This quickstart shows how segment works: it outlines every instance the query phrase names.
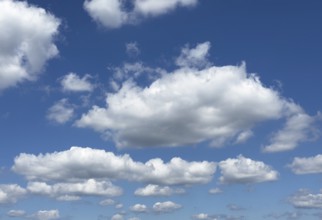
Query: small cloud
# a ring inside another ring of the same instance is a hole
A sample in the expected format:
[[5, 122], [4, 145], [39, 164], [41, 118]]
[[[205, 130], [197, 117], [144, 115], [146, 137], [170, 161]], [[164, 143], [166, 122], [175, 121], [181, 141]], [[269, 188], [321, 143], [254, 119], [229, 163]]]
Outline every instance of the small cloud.
[[16, 184], [1, 184], [0, 187], [0, 204], [16, 203], [18, 200], [19, 199], [26, 195], [27, 191], [27, 190], [23, 188]]
[[140, 48], [139, 50], [138, 43], [136, 42], [129, 42], [131, 43], [127, 43], [125, 46], [126, 48], [126, 52], [129, 57], [133, 57], [133, 58], [137, 57], [140, 53]]
[[47, 119], [57, 123], [59, 124], [63, 124], [69, 121], [74, 115], [74, 107], [68, 101], [68, 99], [64, 98], [55, 103], [55, 104], [48, 109], [47, 115]]
[[311, 209], [322, 209], [322, 193], [318, 193], [316, 194], [310, 193], [310, 191], [306, 189], [300, 189], [299, 191], [289, 198], [289, 202], [296, 208]]
[[142, 188], [140, 188], [136, 190], [134, 194], [138, 196], [170, 196], [174, 194], [181, 194], [185, 192], [185, 190], [181, 188], [171, 188], [168, 186], [162, 186], [151, 184], [150, 184]]
[[322, 173], [322, 155], [321, 154], [311, 157], [306, 157], [299, 158], [301, 157], [296, 157], [294, 158], [292, 163], [289, 165], [287, 166], [296, 174], [307, 174]]
[[223, 192], [220, 188], [212, 188], [214, 189], [210, 189], [209, 192], [211, 194], [219, 194]]
[[133, 212], [140, 213], [144, 213], [148, 211], [148, 209], [146, 205], [142, 204], [136, 204], [132, 206], [131, 205], [130, 210]]
[[57, 210], [39, 210], [39, 211], [33, 214], [32, 217], [38, 220], [52, 220], [59, 219], [60, 217], [59, 211]]
[[88, 80], [92, 77], [91, 76], [87, 74], [82, 77], [82, 78], [75, 73], [69, 73], [62, 78], [60, 82], [63, 89], [63, 91], [78, 92], [89, 92], [93, 91], [94, 87], [94, 85]]
[[11, 211], [7, 212], [7, 215], [10, 217], [16, 217], [14, 218], [24, 217], [26, 214], [27, 213], [23, 210], [9, 210]]
[[102, 206], [110, 206], [115, 205], [116, 202], [114, 200], [110, 199], [108, 199], [101, 201], [99, 204]]
[[153, 211], [157, 213], [168, 213], [173, 212], [181, 208], [182, 208], [182, 206], [171, 201], [167, 201], [165, 202], [158, 202], [153, 205]]

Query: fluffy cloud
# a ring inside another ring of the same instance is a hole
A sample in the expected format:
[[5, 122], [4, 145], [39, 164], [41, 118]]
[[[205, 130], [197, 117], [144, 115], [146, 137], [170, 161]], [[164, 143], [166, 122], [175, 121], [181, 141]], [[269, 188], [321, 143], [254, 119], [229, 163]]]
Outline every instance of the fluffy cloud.
[[212, 188], [214, 189], [210, 189], [209, 192], [211, 194], [218, 194], [224, 192], [220, 189], [218, 188]]
[[202, 213], [200, 213], [195, 215], [194, 214], [193, 219], [202, 220], [208, 220], [210, 218], [208, 214]]
[[308, 190], [302, 189], [301, 189], [294, 195], [289, 199], [289, 202], [296, 208], [303, 208], [310, 209], [314, 208], [318, 209], [322, 209], [322, 193], [314, 194], [310, 193]]
[[[136, 84], [134, 79], [125, 81], [117, 92], [108, 94], [106, 100], [106, 107], [94, 106], [75, 123], [77, 127], [91, 128], [114, 140], [118, 147], [182, 146], [206, 141], [215, 146], [221, 146], [227, 142], [239, 143], [244, 141], [252, 135], [252, 128], [257, 124], [264, 121], [280, 119], [286, 119], [286, 126], [274, 135], [269, 145], [263, 149], [267, 152], [274, 152], [294, 149], [302, 141], [308, 139], [314, 118], [305, 114], [301, 107], [286, 99], [282, 98], [280, 94], [271, 88], [264, 87], [257, 76], [246, 72], [245, 65], [216, 67], [211, 65], [198, 70], [198, 63], [207, 62], [207, 52], [210, 46], [208, 41], [191, 49], [185, 48], [177, 60], [182, 66], [170, 73], [162, 74], [148, 86], [142, 87]], [[195, 60], [196, 65], [190, 60]]]
[[223, 214], [215, 215], [211, 215], [203, 213], [199, 213], [201, 214], [197, 214], [191, 217], [194, 219], [199, 220], [239, 220], [246, 219], [242, 216], [234, 216]]
[[148, 210], [147, 206], [143, 204], [136, 204], [132, 206], [131, 205], [130, 209], [132, 212], [143, 213], [147, 212]]
[[35, 80], [39, 72], [41, 71], [48, 60], [54, 57], [58, 54], [58, 50], [56, 46], [53, 42], [55, 37], [58, 33], [58, 29], [60, 22], [57, 18], [45, 11], [44, 9], [29, 5], [26, 2], [10, 0], [0, 1], [0, 33], [2, 33], [0, 36], [0, 90], [10, 87], [27, 80]]
[[13, 203], [17, 202], [18, 199], [24, 196], [27, 192], [25, 189], [16, 184], [1, 184], [0, 187], [0, 204]]
[[75, 147], [65, 151], [36, 155], [23, 153], [16, 157], [13, 170], [25, 176], [30, 180], [78, 180], [102, 178], [115, 179], [152, 183], [164, 185], [185, 184], [195, 184], [206, 183], [211, 180], [216, 169], [216, 163], [204, 161], [202, 162], [189, 162], [177, 157], [172, 159], [168, 163], [164, 163], [160, 158], [151, 159], [145, 163], [134, 161], [129, 155], [117, 156], [113, 153], [98, 149]]
[[142, 188], [140, 188], [136, 190], [134, 194], [138, 196], [169, 196], [175, 194], [181, 194], [185, 192], [185, 190], [180, 188], [176, 188], [176, 189], [166, 186], [162, 186], [151, 184], [150, 184]]
[[256, 183], [268, 181], [273, 181], [278, 179], [278, 172], [274, 170], [269, 166], [260, 161], [255, 161], [244, 157], [240, 155], [235, 159], [230, 158], [226, 160], [220, 162], [219, 165], [221, 172], [220, 183]]
[[47, 116], [46, 116], [48, 120], [50, 120], [60, 124], [63, 124], [70, 120], [74, 115], [74, 107], [69, 103], [67, 99], [66, 100], [65, 98], [58, 101], [52, 106], [48, 109]]
[[50, 220], [59, 219], [60, 217], [59, 211], [57, 210], [39, 210], [38, 212], [32, 215], [32, 217], [33, 217], [39, 220]]
[[116, 214], [112, 216], [111, 220], [123, 220], [124, 219], [123, 215], [120, 214]]
[[6, 214], [10, 217], [18, 217], [16, 218], [21, 217], [22, 217], [26, 215], [26, 212], [22, 210], [11, 210]]
[[146, 0], [136, 0], [132, 3], [133, 9], [131, 10], [127, 9], [125, 5], [126, 1], [120, 0], [85, 0], [84, 4], [84, 8], [95, 21], [104, 26], [108, 28], [118, 28], [125, 24], [133, 24], [137, 23], [141, 19], [147, 17], [153, 16], [157, 16], [168, 13], [178, 7], [191, 7], [197, 4], [198, 0], [166, 0], [162, 1]]
[[99, 203], [101, 206], [109, 206], [114, 205], [117, 203], [113, 200], [111, 199], [107, 199], [102, 201]]
[[91, 76], [87, 74], [84, 76], [82, 78], [75, 73], [70, 73], [66, 75], [61, 79], [61, 85], [64, 91], [79, 92], [91, 92], [94, 88], [94, 87], [89, 80], [91, 77]]
[[122, 189], [113, 185], [111, 182], [105, 181], [99, 181], [92, 179], [81, 182], [73, 183], [58, 183], [51, 185], [46, 184], [48, 183], [42, 182], [30, 182], [27, 187], [28, 191], [32, 193], [39, 194], [47, 195], [49, 196], [58, 198], [58, 200], [67, 200], [69, 201], [74, 200], [78, 200], [79, 198], [78, 196], [88, 195], [89, 196], [118, 196], [122, 194]]
[[166, 213], [173, 212], [181, 208], [182, 206], [179, 204], [177, 204], [171, 201], [168, 201], [164, 202], [158, 202], [153, 205], [153, 211], [159, 213]]
[[313, 157], [309, 157], [305, 158], [295, 157], [293, 160], [292, 164], [289, 165], [293, 172], [297, 174], [307, 174], [318, 173], [322, 173], [322, 155], [320, 154]]

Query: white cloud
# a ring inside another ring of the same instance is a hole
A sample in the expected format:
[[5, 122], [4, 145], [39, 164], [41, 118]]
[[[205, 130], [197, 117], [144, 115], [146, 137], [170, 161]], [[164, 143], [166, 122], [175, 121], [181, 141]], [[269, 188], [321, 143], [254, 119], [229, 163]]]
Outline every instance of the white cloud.
[[164, 202], [158, 202], [153, 205], [153, 211], [159, 213], [166, 213], [173, 212], [181, 208], [182, 206], [179, 204], [177, 204], [171, 201], [168, 201]]
[[224, 192], [219, 188], [212, 188], [214, 189], [210, 189], [209, 192], [211, 194], [218, 194]]
[[115, 208], [118, 209], [122, 209], [124, 205], [121, 203], [119, 203], [115, 205]]
[[59, 211], [57, 210], [39, 210], [38, 212], [33, 214], [32, 216], [37, 219], [40, 220], [50, 220], [59, 219], [60, 217]]
[[165, 185], [188, 184], [196, 184], [207, 183], [212, 179], [216, 169], [216, 163], [205, 161], [199, 162], [189, 162], [177, 157], [171, 159], [168, 163], [164, 163], [160, 158], [151, 159], [145, 163], [135, 161], [128, 155], [117, 156], [113, 153], [98, 149], [75, 147], [65, 151], [36, 155], [23, 153], [16, 157], [13, 170], [25, 176], [30, 180], [82, 180], [102, 178], [127, 180]]
[[307, 174], [318, 173], [322, 173], [322, 155], [320, 154], [313, 157], [309, 157], [305, 158], [295, 157], [293, 160], [292, 164], [288, 165], [291, 168], [294, 173], [299, 174]]
[[12, 210], [8, 211], [7, 215], [10, 217], [22, 217], [26, 215], [26, 212], [23, 210]]
[[281, 130], [276, 133], [272, 138], [270, 145], [264, 147], [264, 152], [275, 152], [291, 150], [295, 148], [300, 142], [307, 140], [311, 136], [312, 132], [311, 128], [312, 128], [316, 118], [310, 116], [306, 114], [299, 108], [293, 115], [288, 118], [285, 127]]
[[148, 210], [147, 206], [143, 204], [136, 204], [132, 206], [131, 205], [130, 209], [132, 212], [143, 213], [147, 212]]
[[48, 183], [42, 182], [29, 182], [27, 188], [29, 192], [37, 194], [42, 194], [58, 198], [58, 200], [76, 200], [80, 198], [77, 196], [118, 196], [122, 194], [122, 189], [118, 187], [113, 185], [110, 181], [99, 181], [94, 179], [90, 179], [82, 182], [72, 183], [58, 183], [51, 185], [46, 184]]
[[55, 104], [48, 109], [47, 115], [47, 119], [55, 122], [61, 124], [63, 124], [70, 120], [74, 115], [74, 108], [68, 101], [68, 100], [64, 98], [55, 103]]
[[278, 172], [274, 170], [269, 166], [260, 161], [255, 161], [244, 157], [240, 155], [235, 159], [230, 158], [220, 162], [219, 165], [221, 172], [220, 183], [257, 183], [269, 181], [273, 181], [278, 179]]
[[29, 5], [28, 3], [20, 1], [4, 0], [0, 2], [0, 33], [2, 33], [0, 36], [0, 90], [2, 90], [27, 80], [35, 80], [45, 65], [48, 60], [54, 57], [58, 54], [58, 50], [56, 46], [53, 42], [55, 37], [58, 33], [58, 29], [60, 22], [57, 18], [45, 11], [44, 9]]
[[110, 199], [108, 199], [101, 201], [99, 204], [102, 206], [110, 206], [115, 205], [116, 202], [114, 200]]
[[140, 218], [136, 217], [130, 217], [132, 218], [128, 218], [128, 220], [140, 220]]
[[16, 184], [1, 184], [0, 187], [0, 204], [14, 203], [18, 201], [17, 200], [21, 198], [25, 195], [27, 191], [23, 188]]
[[183, 47], [180, 55], [176, 60], [176, 64], [180, 67], [196, 67], [203, 68], [211, 64], [209, 62], [206, 58], [210, 55], [208, 53], [211, 45], [210, 42], [205, 42], [200, 44], [199, 44], [194, 48], [191, 49], [188, 44], [184, 48]]
[[[148, 86], [142, 87], [135, 83], [134, 77], [124, 82], [116, 92], [107, 94], [105, 107], [94, 106], [74, 124], [79, 127], [91, 128], [114, 140], [119, 148], [125, 147], [182, 146], [208, 141], [213, 146], [221, 146], [228, 142], [239, 143], [247, 140], [252, 134], [251, 130], [256, 124], [266, 121], [286, 118], [286, 126], [274, 135], [270, 144], [263, 149], [268, 152], [274, 152], [293, 149], [302, 141], [306, 140], [312, 131], [310, 127], [315, 119], [305, 114], [301, 107], [284, 98], [274, 89], [263, 86], [257, 76], [246, 72], [245, 65], [239, 66], [210, 66], [200, 69], [185, 67], [181, 67], [167, 74], [163, 73]], [[210, 44], [206, 42], [182, 53], [193, 59], [197, 57], [200, 62], [205, 60]], [[121, 79], [127, 78], [123, 71], [119, 74]], [[192, 51], [203, 51], [197, 53]]]
[[309, 209], [313, 208], [322, 209], [322, 193], [314, 194], [310, 193], [308, 190], [302, 189], [301, 189], [294, 195], [289, 199], [289, 202], [296, 208], [305, 208]]
[[168, 186], [162, 186], [151, 184], [150, 184], [142, 188], [138, 188], [135, 192], [134, 194], [138, 196], [170, 196], [174, 194], [181, 194], [185, 192], [185, 190], [181, 188], [172, 188]]
[[70, 195], [62, 195], [55, 198], [59, 201], [68, 201], [66, 202], [71, 201], [76, 201], [81, 200], [81, 197], [80, 196]]
[[200, 213], [195, 215], [194, 214], [193, 219], [202, 220], [206, 220], [210, 219], [209, 215], [204, 213]]
[[146, 17], [153, 16], [157, 16], [168, 13], [172, 11], [178, 7], [191, 7], [197, 4], [198, 0], [165, 0], [161, 1], [147, 0], [137, 0], [133, 1], [133, 9], [131, 10], [126, 8], [125, 1], [119, 0], [85, 0], [84, 4], [84, 8], [95, 21], [100, 24], [107, 28], [118, 28], [126, 24], [136, 24], [140, 20]]
[[90, 92], [94, 89], [94, 85], [88, 80], [92, 77], [91, 76], [87, 74], [82, 77], [82, 78], [75, 73], [70, 73], [66, 75], [61, 79], [61, 85], [64, 91], [79, 92]]
[[123, 220], [124, 219], [123, 215], [120, 214], [116, 214], [112, 216], [111, 220]]

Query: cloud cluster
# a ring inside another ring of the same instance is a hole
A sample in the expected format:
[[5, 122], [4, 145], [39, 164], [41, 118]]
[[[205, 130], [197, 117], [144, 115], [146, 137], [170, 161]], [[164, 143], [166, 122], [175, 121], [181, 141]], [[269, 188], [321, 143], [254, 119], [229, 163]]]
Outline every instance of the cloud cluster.
[[277, 180], [279, 173], [271, 168], [271, 167], [260, 161], [256, 161], [246, 158], [240, 155], [236, 158], [230, 158], [226, 160], [220, 162], [219, 165], [221, 172], [220, 182], [229, 184], [234, 183], [257, 183]]
[[310, 193], [309, 191], [305, 189], [301, 189], [295, 194], [291, 197], [289, 198], [289, 202], [296, 208], [315, 209], [322, 209], [322, 193], [314, 194]]
[[94, 85], [88, 80], [92, 77], [91, 76], [87, 74], [82, 77], [79, 76], [75, 73], [70, 73], [66, 75], [61, 79], [61, 85], [64, 91], [77, 92], [89, 92], [93, 91], [94, 87]]
[[142, 188], [140, 188], [135, 191], [134, 194], [138, 196], [170, 196], [174, 194], [181, 194], [185, 192], [185, 190], [181, 188], [172, 188], [168, 186], [162, 186], [151, 184], [150, 184]]
[[302, 157], [304, 158], [296, 157], [294, 158], [292, 163], [289, 166], [295, 174], [305, 174], [322, 173], [322, 155], [320, 154], [313, 157], [306, 157], [308, 158]]
[[177, 157], [172, 159], [168, 163], [164, 163], [160, 158], [151, 159], [145, 163], [135, 161], [127, 154], [120, 156], [115, 155], [114, 153], [96, 149], [76, 147], [71, 147], [69, 150], [58, 152], [36, 155], [23, 153], [15, 158], [14, 163], [13, 170], [18, 173], [23, 175], [30, 180], [48, 180], [63, 181], [67, 179], [77, 181], [77, 180], [98, 179], [106, 178], [111, 180], [118, 179], [164, 185], [183, 185], [207, 183], [211, 180], [216, 169], [216, 164], [213, 162], [201, 161], [203, 162], [189, 162]]
[[311, 133], [311, 128], [315, 118], [307, 115], [300, 106], [284, 98], [274, 89], [263, 86], [256, 74], [247, 74], [245, 65], [237, 66], [227, 66], [219, 67], [212, 65], [207, 65], [200, 69], [199, 63], [208, 63], [207, 59], [210, 42], [199, 44], [194, 48], [183, 48], [182, 53], [176, 61], [181, 66], [172, 72], [161, 75], [148, 86], [140, 86], [133, 80], [126, 80], [116, 92], [107, 94], [105, 107], [94, 106], [75, 123], [77, 127], [91, 128], [114, 140], [118, 147], [184, 146], [207, 141], [213, 146], [221, 146], [228, 142], [238, 143], [246, 141], [252, 134], [252, 128], [259, 123], [270, 120], [285, 119], [286, 125], [272, 136], [271, 143], [264, 147], [265, 152], [276, 152], [294, 149], [300, 142], [308, 139]]
[[41, 8], [29, 5], [27, 2], [10, 0], [0, 1], [0, 33], [2, 33], [0, 36], [0, 90], [16, 85], [21, 82], [28, 80], [35, 80], [45, 65], [48, 60], [54, 57], [58, 54], [58, 49], [54, 43], [54, 39], [58, 32], [60, 21], [55, 17]]
[[120, 0], [85, 0], [84, 4], [84, 8], [94, 20], [105, 27], [110, 28], [118, 28], [126, 24], [135, 24], [140, 20], [149, 17], [160, 16], [160, 15], [168, 13], [178, 7], [191, 7], [197, 4], [198, 0], [168, 0], [164, 1], [144, 0], [135, 0], [131, 2], [131, 7], [127, 6], [128, 1]]

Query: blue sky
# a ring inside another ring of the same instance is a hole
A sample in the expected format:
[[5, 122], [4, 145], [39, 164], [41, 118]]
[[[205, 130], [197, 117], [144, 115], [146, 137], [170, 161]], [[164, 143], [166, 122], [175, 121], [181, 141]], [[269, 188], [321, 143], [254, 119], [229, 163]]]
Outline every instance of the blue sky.
[[34, 219], [38, 220], [69, 219], [85, 220], [92, 219], [104, 220], [191, 219], [219, 220], [296, 219], [322, 219], [322, 184], [321, 123], [321, 106], [319, 96], [321, 92], [322, 4], [319, 0], [297, 1], [168, 0], [87, 0], [83, 1], [41, 0], [20, 1], [0, 0], [0, 219]]

